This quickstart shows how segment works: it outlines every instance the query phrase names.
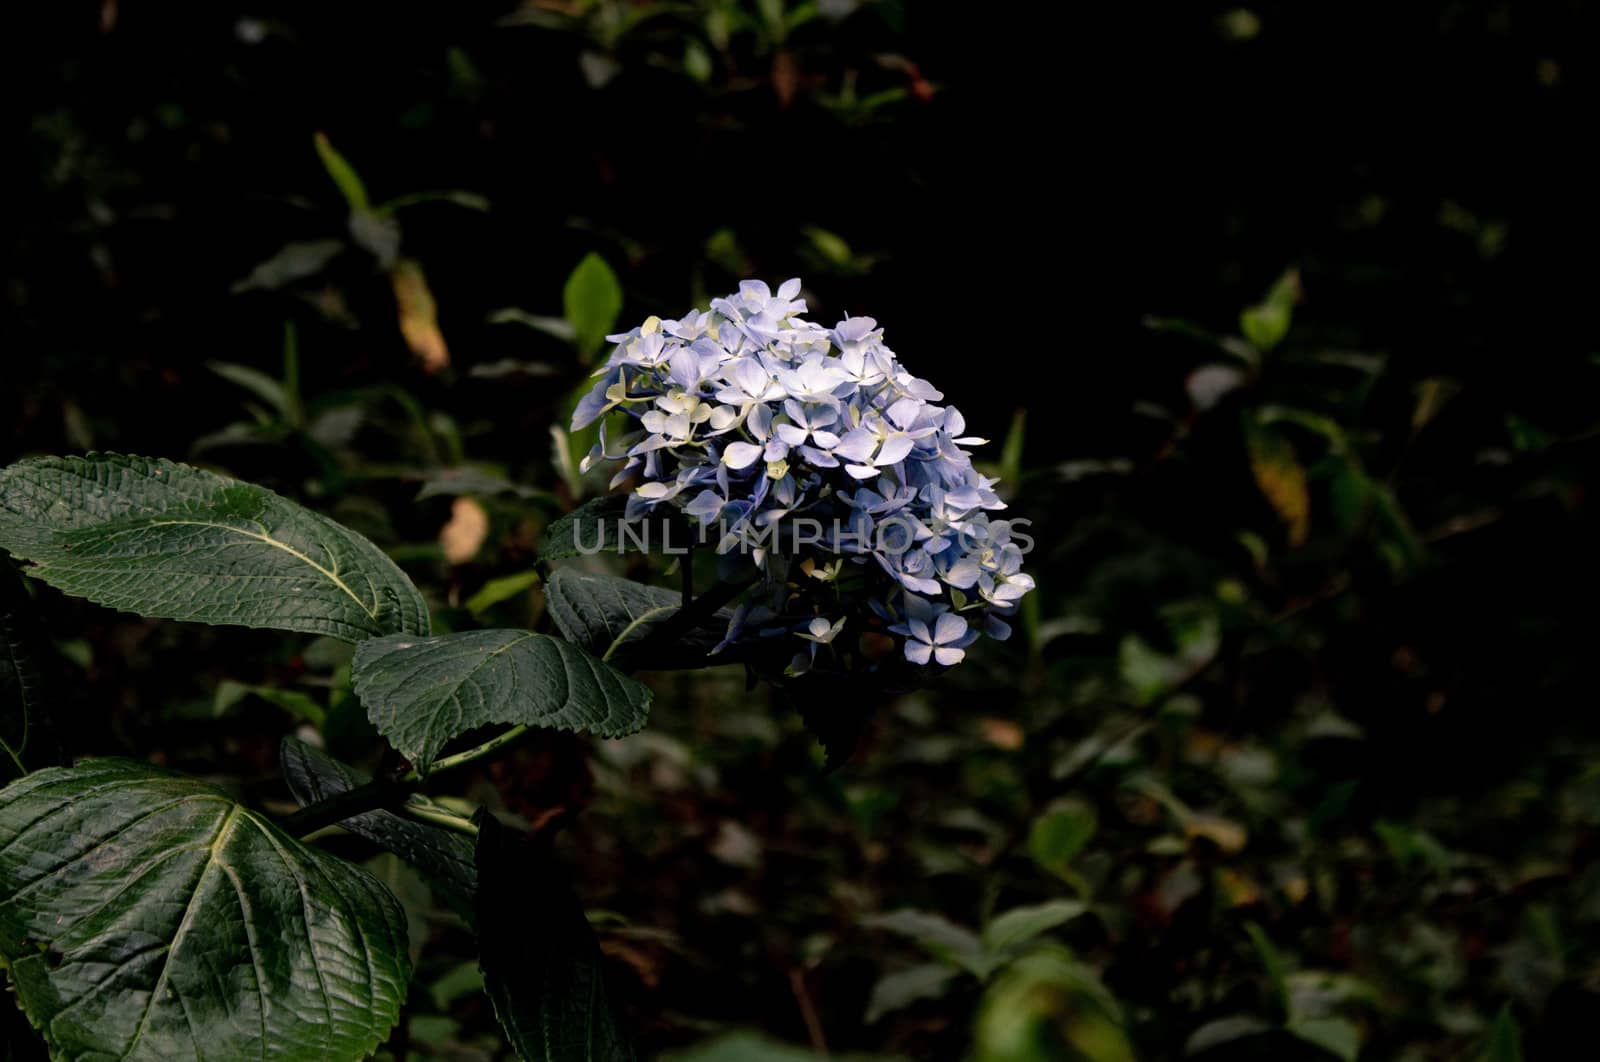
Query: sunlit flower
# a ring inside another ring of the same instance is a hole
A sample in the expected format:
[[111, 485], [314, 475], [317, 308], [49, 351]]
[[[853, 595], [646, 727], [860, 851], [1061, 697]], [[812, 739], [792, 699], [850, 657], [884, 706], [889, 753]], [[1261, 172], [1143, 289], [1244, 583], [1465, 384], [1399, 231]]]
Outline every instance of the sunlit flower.
[[[1033, 587], [1008, 522], [987, 515], [1004, 507], [992, 481], [975, 470], [968, 448], [985, 441], [968, 435], [965, 419], [930, 382], [912, 375], [883, 341], [883, 330], [872, 317], [849, 317], [829, 329], [805, 320], [800, 281], [788, 280], [774, 291], [763, 282], [749, 279], [736, 292], [674, 322], [651, 317], [637, 328], [607, 338], [617, 345], [573, 415], [574, 430], [600, 420], [600, 440], [583, 463], [623, 461], [614, 483], [630, 475], [636, 481], [626, 509], [630, 520], [661, 504], [673, 505], [712, 536], [726, 564], [755, 564], [765, 578], [755, 592], [763, 602], [739, 606], [719, 648], [791, 631], [810, 644], [790, 666], [791, 673], [815, 667], [819, 647], [832, 645], [851, 615], [903, 638], [903, 658], [913, 664], [954, 665], [981, 632], [1000, 640], [1011, 633], [1005, 619]], [[784, 522], [803, 517], [827, 528], [816, 540], [783, 539]], [[803, 572], [826, 571], [828, 578], [807, 578], [787, 566], [807, 549]]]

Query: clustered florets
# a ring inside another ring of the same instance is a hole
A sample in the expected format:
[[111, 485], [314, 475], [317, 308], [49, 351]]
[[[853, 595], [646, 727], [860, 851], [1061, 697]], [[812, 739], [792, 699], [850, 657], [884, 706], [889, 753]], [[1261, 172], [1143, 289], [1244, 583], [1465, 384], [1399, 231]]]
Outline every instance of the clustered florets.
[[[853, 617], [879, 617], [888, 631], [902, 636], [904, 656], [912, 663], [957, 664], [981, 630], [999, 640], [1009, 636], [1008, 617], [1032, 586], [1010, 523], [987, 514], [1006, 507], [964, 447], [985, 442], [965, 435], [964, 417], [931, 384], [909, 373], [886, 345], [873, 318], [851, 317], [829, 329], [798, 316], [807, 309], [796, 278], [771, 291], [762, 281], [743, 281], [737, 294], [713, 300], [710, 309], [667, 322], [653, 316], [628, 333], [607, 337], [617, 345], [573, 415], [573, 431], [600, 420], [600, 440], [583, 462], [585, 471], [598, 461], [624, 461], [611, 486], [636, 479], [625, 514], [630, 521], [667, 502], [716, 535], [721, 554], [743, 549], [768, 576], [764, 596], [737, 609], [723, 644], [790, 633], [808, 643], [789, 670], [806, 671]], [[794, 581], [776, 529], [803, 521], [822, 532]], [[613, 410], [627, 414], [627, 432], [616, 436], [606, 421]], [[846, 575], [842, 558], [868, 567]]]

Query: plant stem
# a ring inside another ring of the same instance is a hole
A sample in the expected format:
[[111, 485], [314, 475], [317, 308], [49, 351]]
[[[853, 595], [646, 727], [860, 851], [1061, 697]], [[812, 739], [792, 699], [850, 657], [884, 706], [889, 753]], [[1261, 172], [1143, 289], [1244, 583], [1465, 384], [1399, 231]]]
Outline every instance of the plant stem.
[[662, 621], [643, 637], [629, 644], [632, 649], [637, 650], [657, 645], [669, 645], [707, 621], [720, 609], [755, 581], [754, 576], [744, 579], [718, 582]]
[[354, 816], [378, 809], [399, 810], [458, 832], [467, 832], [458, 819], [449, 824], [431, 819], [404, 802], [407, 795], [420, 788], [425, 777], [462, 767], [493, 755], [536, 729], [526, 724], [519, 724], [472, 748], [434, 761], [425, 774], [414, 767], [397, 778], [379, 778], [304, 807], [282, 820], [281, 825], [287, 831], [301, 837]]
[[[497, 753], [500, 749], [519, 740], [535, 729], [528, 724], [517, 724], [477, 746], [432, 762], [425, 775], [430, 777], [438, 773], [465, 766]], [[401, 776], [400, 783], [415, 785], [426, 776], [414, 767]]]
[[406, 787], [388, 779], [376, 779], [304, 807], [282, 820], [280, 824], [284, 830], [298, 837], [303, 837], [318, 830], [363, 813], [399, 803], [408, 791]]
[[474, 823], [457, 815], [431, 807], [412, 802], [406, 802], [400, 806], [399, 811], [406, 816], [445, 829], [475, 838], [479, 831]]
[[[377, 809], [399, 810], [425, 821], [433, 821], [412, 806], [404, 804], [406, 795], [420, 788], [425, 778], [462, 767], [496, 755], [508, 746], [520, 741], [537, 728], [526, 724], [518, 724], [474, 747], [433, 761], [425, 772], [413, 767], [396, 778], [379, 778], [305, 807], [282, 820], [282, 827], [297, 836], [303, 836], [357, 815]], [[707, 620], [754, 581], [750, 579], [718, 583], [679, 609], [630, 648], [648, 644], [669, 644]], [[437, 821], [433, 824], [463, 832], [460, 820], [452, 818], [452, 822]]]

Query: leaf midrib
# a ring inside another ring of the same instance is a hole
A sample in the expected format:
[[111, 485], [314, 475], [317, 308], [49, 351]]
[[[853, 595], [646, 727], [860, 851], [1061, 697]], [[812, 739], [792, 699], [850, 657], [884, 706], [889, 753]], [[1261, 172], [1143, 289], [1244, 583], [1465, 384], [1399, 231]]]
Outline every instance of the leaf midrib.
[[146, 1030], [156, 1005], [166, 985], [174, 957], [191, 928], [209, 877], [213, 869], [220, 866], [220, 852], [243, 809], [241, 805], [233, 805], [218, 828], [217, 834], [208, 848], [206, 865], [201, 872], [177, 929], [162, 961], [162, 966], [152, 989], [133, 1040], [123, 1055], [124, 1059], [132, 1057]]
[[149, 527], [180, 526], [195, 526], [230, 532], [267, 544], [292, 556], [321, 574], [353, 600], [369, 619], [376, 621], [378, 617], [379, 605], [375, 602], [372, 608], [342, 580], [336, 571], [321, 565], [305, 553], [286, 543], [274, 538], [264, 531], [259, 533], [228, 524], [201, 520], [144, 520], [134, 525], [106, 529], [101, 533], [107, 536], [142, 530]]

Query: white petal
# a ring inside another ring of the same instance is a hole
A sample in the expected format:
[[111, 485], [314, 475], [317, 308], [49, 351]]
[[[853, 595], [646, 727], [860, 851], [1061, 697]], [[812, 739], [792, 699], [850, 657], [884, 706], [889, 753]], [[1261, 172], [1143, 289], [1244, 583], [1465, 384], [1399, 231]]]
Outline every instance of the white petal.
[[745, 442], [736, 442], [729, 445], [725, 450], [722, 457], [722, 463], [733, 469], [743, 469], [748, 467], [756, 461], [762, 454], [762, 448]]
[[894, 435], [884, 441], [875, 459], [875, 463], [881, 466], [899, 464], [913, 448], [913, 442], [911, 438], [905, 435]]

